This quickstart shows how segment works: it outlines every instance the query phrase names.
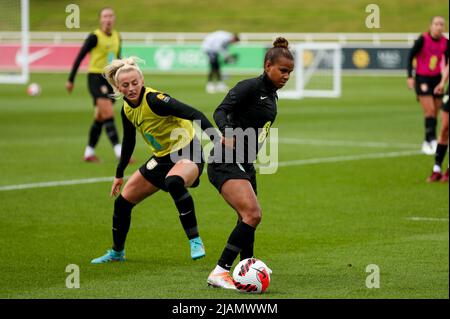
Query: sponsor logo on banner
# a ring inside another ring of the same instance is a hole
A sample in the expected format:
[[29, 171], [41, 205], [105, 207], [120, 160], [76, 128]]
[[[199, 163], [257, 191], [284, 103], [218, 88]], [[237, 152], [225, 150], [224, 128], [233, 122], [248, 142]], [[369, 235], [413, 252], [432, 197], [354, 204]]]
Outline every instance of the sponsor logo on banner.
[[370, 58], [369, 53], [365, 50], [361, 49], [357, 49], [359, 50], [354, 51], [352, 59], [354, 64], [357, 68], [367, 68], [370, 62]]
[[159, 49], [155, 52], [154, 59], [158, 69], [163, 70], [171, 70], [174, 64], [176, 56], [175, 51], [169, 47], [164, 47]]
[[377, 51], [377, 61], [382, 68], [394, 69], [401, 68], [401, 55], [399, 50], [381, 50]]
[[[81, 44], [30, 44], [28, 56], [28, 61], [31, 71], [43, 70], [44, 71], [69, 71], [80, 49]], [[25, 60], [19, 44], [0, 44], [0, 71], [17, 70], [22, 66]], [[81, 63], [80, 70], [86, 70], [88, 64], [89, 58], [85, 58]]]

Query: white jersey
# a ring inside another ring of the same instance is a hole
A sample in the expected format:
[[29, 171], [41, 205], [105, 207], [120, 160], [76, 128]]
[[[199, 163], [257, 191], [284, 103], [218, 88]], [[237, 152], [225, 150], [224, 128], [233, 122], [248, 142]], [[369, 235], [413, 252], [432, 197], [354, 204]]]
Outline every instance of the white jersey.
[[234, 38], [234, 34], [224, 31], [217, 31], [212, 33], [211, 33], [206, 36], [202, 44], [202, 50], [205, 52], [210, 52], [219, 53], [225, 51], [227, 46], [228, 46], [233, 39]]

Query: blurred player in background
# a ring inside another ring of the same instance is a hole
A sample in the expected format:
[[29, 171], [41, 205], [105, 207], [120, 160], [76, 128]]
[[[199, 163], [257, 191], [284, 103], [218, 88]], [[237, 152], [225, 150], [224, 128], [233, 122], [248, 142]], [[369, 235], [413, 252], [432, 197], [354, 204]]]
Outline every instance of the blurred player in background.
[[239, 38], [237, 34], [224, 31], [216, 31], [206, 36], [202, 44], [202, 51], [208, 56], [210, 68], [208, 76], [208, 80], [206, 88], [207, 93], [226, 92], [228, 89], [226, 85], [223, 81], [223, 77], [221, 70], [220, 55], [224, 58], [225, 63], [234, 63], [236, 59], [236, 56], [230, 55], [227, 50], [230, 44], [238, 42]]
[[[229, 272], [236, 257], [240, 254], [241, 260], [253, 257], [253, 247], [256, 229], [262, 218], [261, 208], [258, 202], [257, 193], [256, 172], [253, 164], [262, 145], [277, 114], [277, 90], [283, 87], [287, 82], [294, 67], [294, 58], [288, 47], [288, 41], [283, 38], [277, 38], [271, 49], [267, 51], [264, 61], [264, 73], [258, 77], [242, 81], [232, 88], [214, 113], [215, 121], [223, 136], [220, 156], [215, 148], [211, 154], [213, 162], [208, 161], [208, 174], [210, 182], [215, 186], [225, 200], [238, 214], [238, 223], [230, 235], [216, 267], [210, 274], [207, 280], [208, 285], [229, 289], [235, 289], [232, 277]], [[236, 133], [239, 129], [255, 133], [254, 144], [249, 137], [242, 142], [237, 141]], [[233, 153], [231, 164], [226, 161], [227, 151]], [[242, 146], [244, 157], [240, 158], [239, 153]]]
[[[447, 90], [444, 97], [443, 102], [441, 113], [442, 124], [441, 122], [441, 129], [435, 156], [435, 163], [433, 167], [432, 175], [428, 178], [428, 182], [434, 182], [439, 181], [444, 182], [448, 182], [449, 176], [449, 170], [447, 167], [446, 173], [442, 175], [441, 167], [447, 152], [448, 147], [449, 135], [449, 88], [447, 85]], [[449, 64], [447, 59], [447, 64], [443, 71], [442, 76], [440, 83], [436, 86], [435, 91], [436, 94], [442, 94], [445, 89], [445, 85], [448, 81], [449, 75]]]
[[[192, 120], [199, 120], [202, 129], [218, 133], [204, 114], [189, 106], [165, 94], [144, 85], [144, 78], [134, 58], [115, 60], [105, 68], [105, 76], [116, 91], [123, 95], [124, 103], [121, 113], [124, 133], [121, 157], [112, 188], [111, 195], [118, 196], [114, 203], [113, 226], [113, 247], [103, 256], [92, 260], [93, 264], [125, 260], [125, 242], [131, 221], [131, 212], [134, 206], [160, 189], [169, 193], [174, 201], [179, 213], [181, 223], [189, 240], [192, 259], [197, 259], [205, 256], [204, 246], [199, 234], [193, 200], [187, 188], [199, 186], [199, 178], [202, 173], [204, 164], [202, 149], [200, 142], [195, 135]], [[153, 156], [132, 175], [120, 195], [120, 190], [123, 183], [124, 171], [134, 150], [136, 141], [136, 130], [140, 132], [146, 143], [153, 152]], [[220, 139], [217, 134], [212, 139]]]
[[[436, 152], [437, 146], [436, 134], [437, 120], [437, 116], [442, 103], [442, 92], [437, 94], [434, 90], [441, 80], [441, 69], [444, 56], [448, 57], [448, 53], [449, 47], [448, 40], [443, 34], [445, 26], [445, 19], [439, 15], [432, 18], [430, 27], [428, 32], [422, 34], [415, 42], [409, 54], [408, 67], [408, 77], [407, 84], [410, 89], [415, 89], [418, 99], [424, 110], [425, 122], [425, 140], [422, 146], [422, 152], [428, 155], [432, 155]], [[416, 60], [416, 66], [415, 79], [413, 76], [413, 63], [414, 57]]]
[[100, 20], [100, 28], [89, 34], [82, 47], [74, 63], [66, 85], [67, 92], [71, 93], [74, 87], [75, 76], [80, 65], [85, 56], [90, 52], [90, 57], [88, 71], [88, 86], [95, 108], [94, 119], [89, 132], [88, 144], [85, 149], [84, 160], [88, 162], [98, 162], [99, 160], [95, 153], [95, 148], [99, 140], [103, 126], [113, 146], [115, 155], [119, 160], [121, 152], [121, 146], [114, 120], [114, 113], [113, 104], [114, 100], [109, 95], [114, 93], [111, 86], [102, 75], [103, 69], [110, 62], [114, 59], [120, 58], [121, 54], [121, 41], [119, 33], [114, 29], [115, 15], [112, 8], [107, 7], [102, 9], [99, 14]]

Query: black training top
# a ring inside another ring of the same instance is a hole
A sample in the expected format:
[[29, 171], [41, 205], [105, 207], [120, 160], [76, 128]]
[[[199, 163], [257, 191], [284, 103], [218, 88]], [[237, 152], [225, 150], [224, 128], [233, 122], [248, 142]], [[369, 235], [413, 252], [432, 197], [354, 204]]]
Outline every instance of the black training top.
[[[220, 131], [226, 136], [228, 135], [225, 130], [227, 128], [232, 128], [234, 132], [233, 135], [237, 138], [236, 129], [239, 128], [247, 132], [253, 131], [254, 135], [256, 139], [254, 143], [248, 138], [243, 141], [244, 149], [239, 148], [236, 141], [234, 160], [241, 163], [252, 163], [256, 160], [257, 154], [265, 139], [270, 127], [275, 120], [277, 113], [277, 103], [278, 97], [276, 93], [277, 89], [265, 73], [260, 76], [255, 78], [244, 80], [236, 84], [228, 93], [222, 102], [217, 108], [214, 114], [214, 119]], [[236, 152], [244, 152], [245, 157], [239, 156]]]
[[[184, 119], [193, 121], [196, 120], [200, 121], [202, 131], [208, 130], [209, 135], [211, 140], [220, 140], [217, 131], [211, 123], [203, 113], [188, 105], [181, 102], [166, 94], [163, 94], [170, 98], [162, 100], [156, 96], [161, 92], [151, 92], [146, 95], [146, 99], [149, 106], [154, 113], [160, 116], [173, 116]], [[135, 147], [136, 139], [136, 129], [126, 116], [122, 106], [121, 114], [123, 129], [123, 136], [121, 158], [116, 171], [116, 178], [122, 178], [124, 174], [124, 171], [128, 164]], [[140, 105], [145, 93], [145, 87], [143, 87], [137, 105]], [[131, 107], [135, 106], [132, 102], [124, 98]]]

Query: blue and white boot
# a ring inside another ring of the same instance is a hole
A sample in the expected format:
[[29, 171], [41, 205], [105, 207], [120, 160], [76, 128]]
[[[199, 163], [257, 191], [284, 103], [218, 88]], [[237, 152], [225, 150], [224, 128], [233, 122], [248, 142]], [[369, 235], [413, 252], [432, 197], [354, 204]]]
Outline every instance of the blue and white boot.
[[191, 256], [192, 259], [195, 260], [202, 258], [205, 256], [205, 249], [202, 241], [200, 237], [195, 237], [197, 238], [190, 239], [189, 242], [190, 242]]
[[125, 257], [125, 250], [123, 250], [119, 252], [117, 252], [112, 249], [108, 250], [106, 254], [100, 257], [96, 258], [91, 261], [92, 264], [98, 264], [112, 262], [122, 262], [126, 260]]

